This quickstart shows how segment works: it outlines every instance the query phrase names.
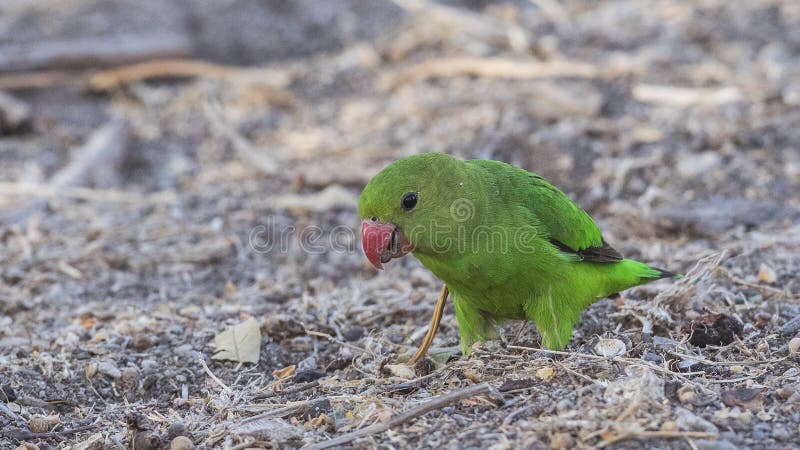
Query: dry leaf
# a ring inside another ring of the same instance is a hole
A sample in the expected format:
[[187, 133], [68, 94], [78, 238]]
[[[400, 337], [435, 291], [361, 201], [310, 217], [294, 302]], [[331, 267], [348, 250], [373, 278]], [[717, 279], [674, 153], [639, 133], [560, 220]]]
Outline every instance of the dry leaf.
[[725, 405], [731, 407], [737, 406], [743, 408], [758, 411], [763, 407], [764, 399], [764, 390], [760, 388], [730, 388], [728, 389], [723, 389], [721, 392], [720, 398]]
[[400, 378], [407, 379], [411, 379], [415, 378], [415, 374], [413, 370], [409, 366], [405, 364], [388, 364], [383, 367], [392, 375]]
[[296, 368], [296, 364], [292, 364], [292, 365], [273, 371], [273, 375], [277, 378], [282, 379], [292, 376], [295, 372]]
[[482, 380], [482, 376], [481, 375], [476, 369], [472, 368], [465, 368], [463, 371], [463, 375], [468, 379], [474, 383], [478, 383]]
[[328, 420], [328, 419], [327, 415], [323, 413], [324, 414], [321, 414], [317, 417], [312, 419], [308, 422], [311, 427], [315, 428], [319, 428], [326, 425]]
[[86, 330], [92, 329], [97, 323], [97, 318], [87, 312], [86, 314], [81, 315], [80, 320], [80, 324], [83, 329]]
[[594, 351], [598, 356], [611, 357], [622, 355], [626, 352], [626, 344], [620, 340], [611, 338], [602, 338], [594, 346]]
[[543, 381], [547, 382], [551, 381], [554, 377], [556, 373], [556, 369], [551, 366], [547, 366], [536, 370], [536, 376]]
[[258, 362], [260, 354], [261, 335], [260, 328], [257, 321], [252, 317], [247, 320], [225, 330], [217, 335], [214, 340], [214, 343], [217, 353], [212, 356], [212, 359], [230, 360], [239, 362], [254, 363]]
[[768, 283], [769, 284], [773, 283], [777, 281], [777, 276], [774, 270], [770, 267], [763, 263], [762, 263], [759, 268], [758, 272], [757, 277], [760, 282]]

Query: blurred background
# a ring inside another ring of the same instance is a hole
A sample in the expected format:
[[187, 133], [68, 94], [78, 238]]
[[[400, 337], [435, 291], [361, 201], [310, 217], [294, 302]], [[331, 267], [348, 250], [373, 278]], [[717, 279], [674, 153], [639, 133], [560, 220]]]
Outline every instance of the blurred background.
[[[800, 236], [800, 6], [797, 1], [629, 1], [217, 0], [2, 0], [0, 14], [0, 385], [29, 400], [11, 415], [0, 413], [0, 429], [20, 429], [31, 414], [57, 409], [68, 430], [87, 418], [106, 421], [105, 445], [123, 445], [133, 429], [122, 420], [132, 409], [148, 414], [158, 430], [180, 420], [209, 448], [242, 438], [234, 432], [214, 440], [213, 426], [224, 425], [254, 401], [255, 390], [281, 376], [272, 372], [295, 364], [298, 372], [349, 381], [381, 376], [384, 364], [424, 334], [439, 283], [412, 258], [393, 261], [380, 276], [366, 264], [358, 242], [356, 201], [361, 188], [378, 170], [399, 157], [429, 151], [502, 160], [543, 175], [571, 196], [597, 219], [608, 241], [626, 255], [675, 271], [690, 271], [698, 261], [722, 251], [691, 290], [676, 292], [656, 312], [643, 305], [665, 287], [634, 289], [629, 307], [605, 300], [591, 308], [573, 340], [576, 347], [612, 330], [636, 342], [646, 317], [663, 336], [680, 340], [682, 323], [708, 311], [736, 314], [749, 330], [748, 346], [785, 351], [789, 335], [773, 332], [800, 312], [797, 300]], [[256, 316], [264, 336], [256, 366], [209, 360], [213, 372], [241, 393], [223, 398], [195, 356], [213, 353], [212, 338], [225, 327]], [[293, 442], [312, 441], [374, 419], [363, 400], [327, 403], [327, 426], [306, 427]], [[487, 419], [480, 408], [457, 419], [443, 418], [441, 434], [412, 433], [396, 446], [442, 444]], [[722, 437], [737, 445], [797, 437], [797, 413], [759, 438], [752, 422], [740, 433]], [[517, 445], [551, 444], [552, 430], [520, 427], [505, 436]], [[449, 306], [436, 344], [454, 345], [459, 334]], [[58, 438], [40, 438], [43, 447], [92, 435], [91, 429]], [[568, 382], [550, 391], [553, 403], [574, 393]], [[537, 338], [529, 327], [511, 336], [537, 347]], [[29, 399], [68, 401], [69, 407], [43, 407]], [[17, 444], [25, 435], [6, 432], [0, 444]], [[493, 446], [492, 438], [471, 437], [479, 447]], [[606, 398], [609, 418], [619, 404]], [[321, 339], [307, 330], [323, 332], [334, 340]], [[206, 407], [190, 400], [210, 397]], [[365, 355], [336, 341], [367, 350]]]

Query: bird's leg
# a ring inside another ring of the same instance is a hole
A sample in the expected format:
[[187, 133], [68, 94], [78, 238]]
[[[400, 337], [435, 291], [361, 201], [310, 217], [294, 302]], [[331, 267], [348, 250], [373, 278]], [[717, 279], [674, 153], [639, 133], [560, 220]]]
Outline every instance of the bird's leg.
[[429, 328], [420, 346], [414, 355], [410, 359], [408, 364], [412, 365], [425, 356], [437, 332], [449, 292], [446, 285], [443, 285], [435, 307]]

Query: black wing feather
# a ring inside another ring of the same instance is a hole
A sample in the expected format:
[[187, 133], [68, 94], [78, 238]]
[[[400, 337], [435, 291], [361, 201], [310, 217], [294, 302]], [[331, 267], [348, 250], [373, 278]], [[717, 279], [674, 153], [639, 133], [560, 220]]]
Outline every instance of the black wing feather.
[[550, 242], [560, 250], [566, 253], [574, 254], [580, 257], [581, 261], [592, 262], [599, 262], [608, 263], [621, 261], [623, 258], [622, 254], [612, 247], [603, 239], [601, 247], [589, 247], [580, 250], [576, 250], [555, 239], [550, 239]]

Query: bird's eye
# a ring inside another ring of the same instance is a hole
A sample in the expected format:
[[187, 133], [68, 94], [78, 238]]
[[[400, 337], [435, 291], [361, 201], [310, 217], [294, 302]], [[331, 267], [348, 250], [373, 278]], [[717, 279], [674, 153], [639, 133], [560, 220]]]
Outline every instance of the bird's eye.
[[418, 199], [418, 193], [414, 192], [409, 192], [404, 195], [401, 201], [401, 206], [404, 211], [408, 211], [412, 209], [416, 206]]

